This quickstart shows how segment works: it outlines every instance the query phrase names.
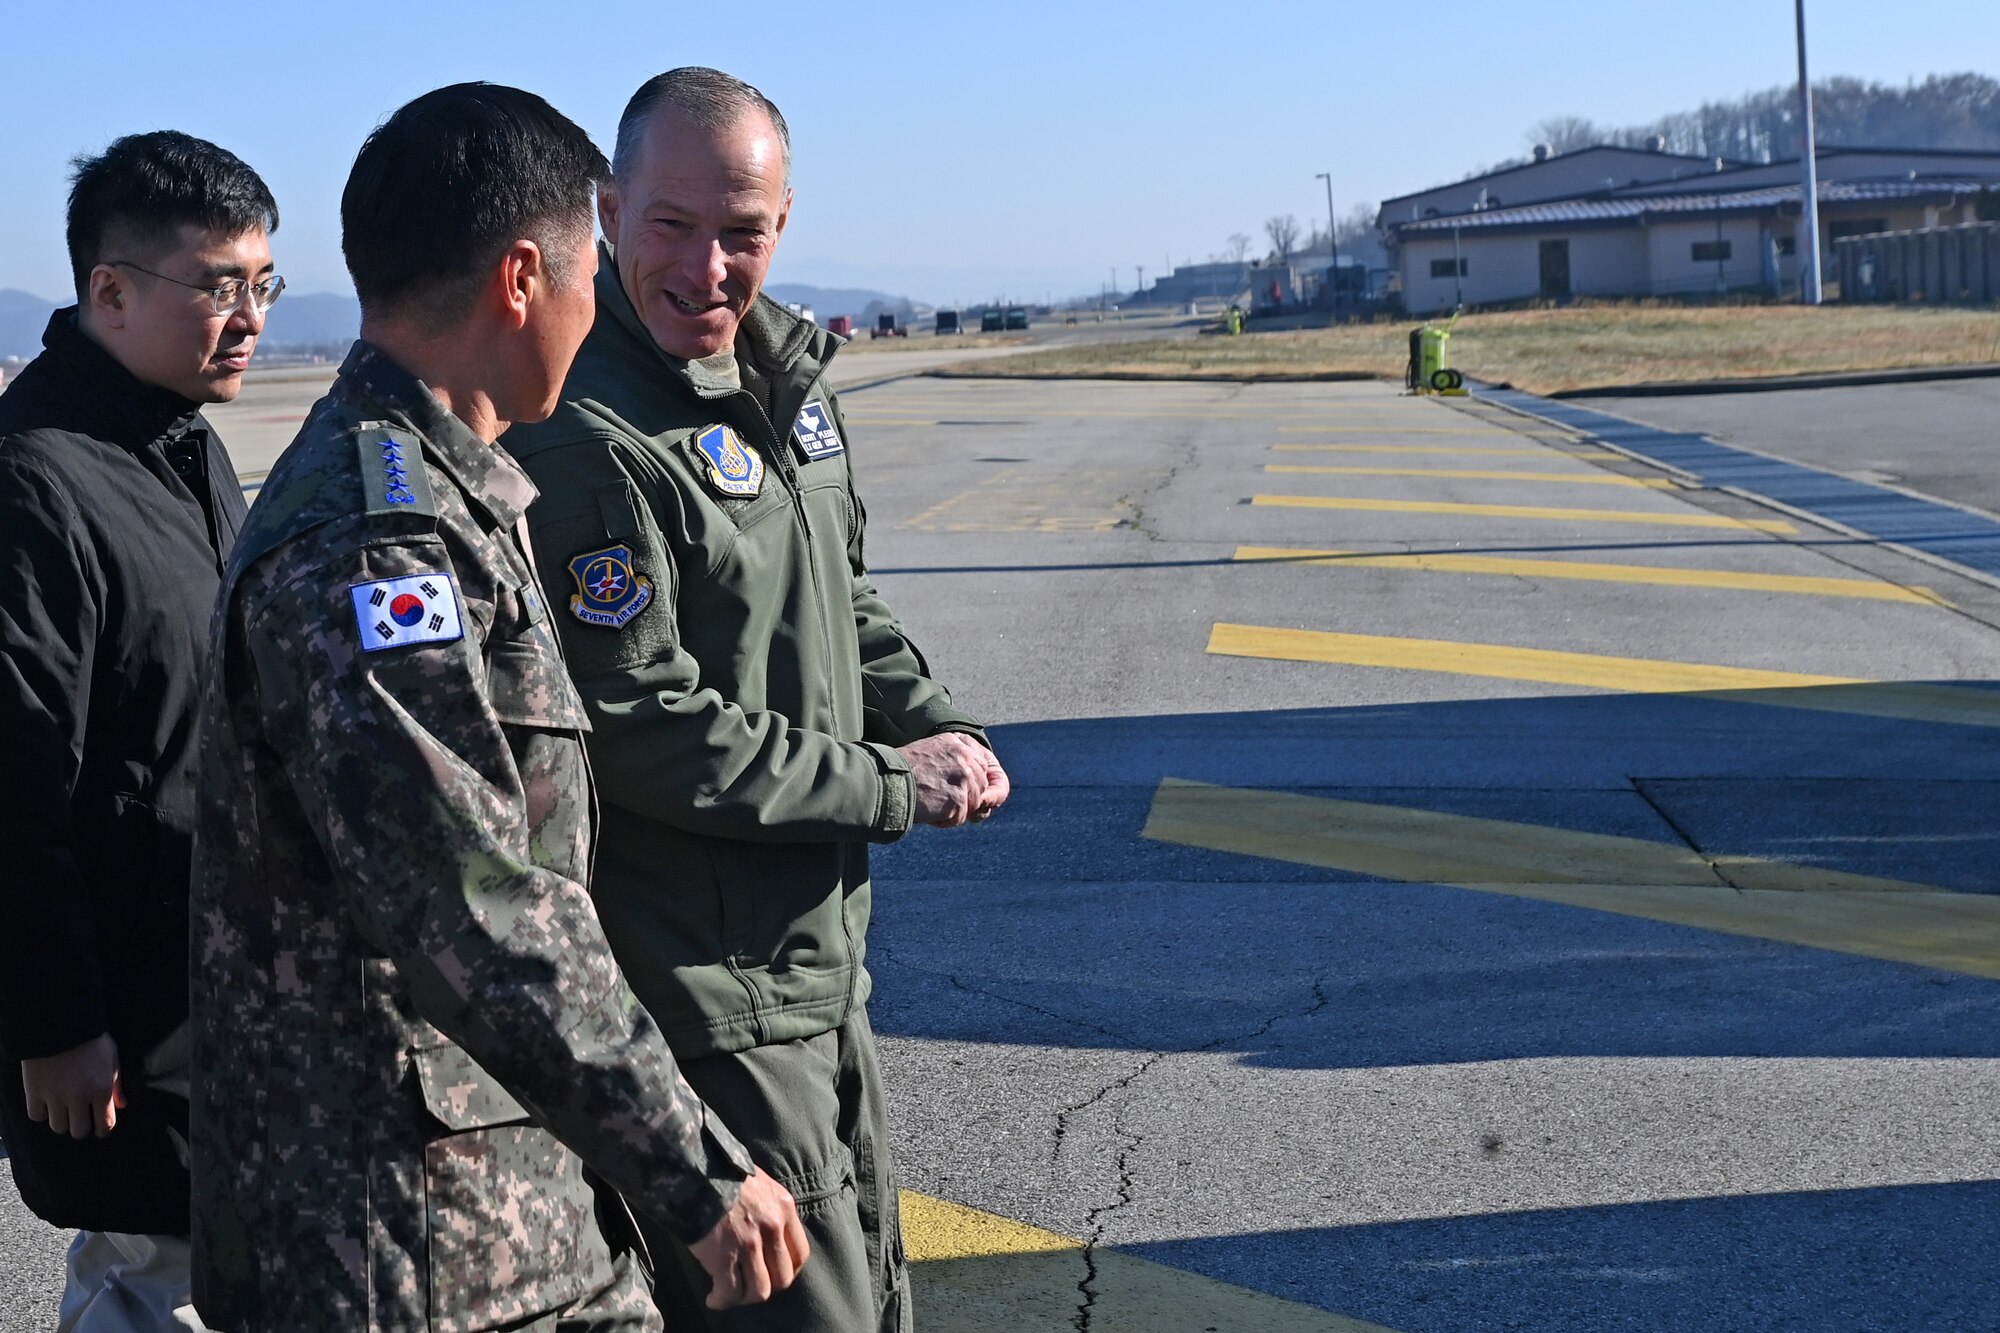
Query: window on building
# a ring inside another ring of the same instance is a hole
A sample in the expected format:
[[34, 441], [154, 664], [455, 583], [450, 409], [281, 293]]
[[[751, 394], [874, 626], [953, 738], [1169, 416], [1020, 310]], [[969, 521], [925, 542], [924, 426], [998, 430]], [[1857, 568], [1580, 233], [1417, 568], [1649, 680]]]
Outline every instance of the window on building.
[[1796, 254], [1797, 245], [1796, 236], [1784, 235], [1775, 237], [1777, 253], [1781, 256], [1792, 256]]
[[1430, 265], [1430, 277], [1435, 278], [1447, 278], [1455, 276], [1464, 277], [1468, 272], [1468, 261], [1461, 257], [1455, 262], [1450, 259], [1433, 259]]
[[1836, 240], [1846, 236], [1865, 235], [1889, 231], [1887, 218], [1865, 218], [1863, 219], [1848, 219], [1831, 221], [1828, 225], [1829, 238]]
[[1725, 240], [1696, 242], [1692, 246], [1692, 259], [1696, 262], [1720, 262], [1730, 260], [1732, 252], [1732, 242]]

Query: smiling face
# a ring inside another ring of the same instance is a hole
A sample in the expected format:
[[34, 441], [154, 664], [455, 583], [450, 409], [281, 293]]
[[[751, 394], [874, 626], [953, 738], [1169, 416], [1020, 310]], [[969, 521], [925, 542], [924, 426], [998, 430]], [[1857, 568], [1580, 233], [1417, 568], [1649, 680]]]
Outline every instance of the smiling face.
[[710, 356], [732, 347], [739, 322], [760, 291], [790, 208], [782, 144], [767, 115], [752, 108], [727, 130], [697, 126], [669, 109], [654, 114], [625, 178], [615, 182], [600, 195], [600, 220], [616, 248], [616, 263], [623, 288], [658, 346], [669, 355], [690, 360]]
[[228, 236], [193, 226], [182, 226], [179, 245], [163, 253], [126, 257], [161, 276], [157, 277], [124, 264], [100, 264], [91, 272], [88, 319], [92, 334], [137, 378], [199, 403], [229, 402], [236, 397], [266, 318], [247, 294], [232, 311], [217, 314], [207, 293], [180, 284], [211, 288], [232, 277], [255, 285], [275, 272], [268, 240], [262, 227]]

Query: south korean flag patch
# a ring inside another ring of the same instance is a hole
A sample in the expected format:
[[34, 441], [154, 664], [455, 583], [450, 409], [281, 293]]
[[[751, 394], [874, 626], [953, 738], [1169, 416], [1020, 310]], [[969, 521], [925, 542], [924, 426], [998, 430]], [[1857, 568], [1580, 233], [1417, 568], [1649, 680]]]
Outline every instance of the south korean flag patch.
[[830, 413], [823, 402], [814, 400], [804, 405], [794, 423], [793, 430], [794, 439], [807, 461], [814, 461], [838, 455], [844, 451], [844, 444]]
[[412, 644], [455, 641], [464, 635], [454, 577], [445, 573], [422, 573], [349, 586], [363, 650], [376, 651]]

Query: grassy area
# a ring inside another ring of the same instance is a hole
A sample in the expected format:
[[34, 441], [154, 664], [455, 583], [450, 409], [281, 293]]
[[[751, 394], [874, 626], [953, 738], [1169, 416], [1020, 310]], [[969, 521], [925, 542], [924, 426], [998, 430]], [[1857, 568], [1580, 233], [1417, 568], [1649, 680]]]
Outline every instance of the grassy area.
[[[1451, 364], [1472, 375], [1539, 393], [1612, 385], [2000, 362], [2000, 311], [1876, 306], [1685, 306], [1645, 303], [1605, 304], [1465, 316], [1457, 325], [1449, 346]], [[1172, 341], [1113, 343], [1036, 352], [963, 367], [985, 375], [1130, 375], [1246, 377], [1307, 374], [1401, 379], [1410, 321]]]

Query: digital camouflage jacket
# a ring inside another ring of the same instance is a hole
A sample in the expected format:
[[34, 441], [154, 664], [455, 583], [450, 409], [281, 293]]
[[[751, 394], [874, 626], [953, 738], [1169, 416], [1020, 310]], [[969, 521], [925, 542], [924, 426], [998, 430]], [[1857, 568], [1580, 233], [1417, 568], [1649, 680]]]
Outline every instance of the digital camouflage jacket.
[[634, 311], [608, 253], [599, 264], [597, 317], [551, 418], [508, 437], [543, 496], [529, 513], [545, 588], [593, 727], [589, 749], [606, 809], [594, 893], [612, 943], [635, 989], [684, 1059], [810, 1037], [837, 1027], [868, 999], [864, 941], [872, 907], [867, 843], [899, 839], [910, 827], [914, 792], [898, 747], [943, 730], [982, 734], [978, 721], [954, 705], [871, 582], [863, 555], [865, 513], [856, 495], [839, 404], [823, 373], [840, 340], [762, 296], [743, 319], [736, 345], [742, 389], [661, 352]]
[[565, 672], [520, 534], [533, 486], [504, 451], [477, 438], [413, 378], [362, 342], [268, 478], [225, 571], [215, 624], [214, 677], [204, 703], [202, 793], [192, 914], [195, 1305], [209, 1326], [232, 1333], [306, 1329], [457, 1333], [519, 1320], [571, 1302], [611, 1278], [583, 1163], [690, 1240], [707, 1232], [732, 1202], [750, 1162], [685, 1084], [661, 1035], [619, 975], [586, 892], [594, 814], [581, 734], [588, 724]]

